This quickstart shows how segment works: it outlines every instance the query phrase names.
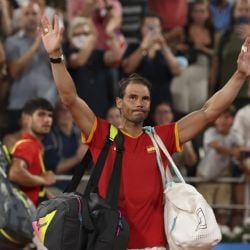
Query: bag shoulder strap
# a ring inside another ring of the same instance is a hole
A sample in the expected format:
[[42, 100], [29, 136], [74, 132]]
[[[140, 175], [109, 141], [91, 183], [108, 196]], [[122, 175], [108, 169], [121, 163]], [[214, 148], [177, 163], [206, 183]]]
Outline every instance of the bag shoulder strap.
[[9, 167], [11, 162], [11, 155], [6, 145], [0, 141], [0, 168], [2, 168], [5, 173], [8, 174]]
[[[70, 192], [74, 192], [77, 188], [86, 170], [90, 165], [91, 164], [93, 164], [92, 157], [90, 150], [88, 149], [81, 161], [81, 167], [78, 167], [75, 171], [73, 175], [71, 180], [63, 192], [63, 193]], [[103, 148], [101, 154], [100, 152], [100, 156], [103, 155], [102, 158], [106, 157], [107, 152], [109, 148], [112, 143], [118, 132], [117, 128], [116, 128], [112, 125], [110, 125], [108, 134]], [[104, 158], [104, 162], [105, 162], [105, 160]]]
[[110, 147], [115, 139], [119, 131], [116, 127], [110, 124], [108, 136], [106, 138], [104, 146], [101, 152], [93, 169], [93, 171], [88, 182], [84, 192], [84, 195], [88, 195], [91, 193], [89, 192], [94, 192], [98, 193], [98, 183], [104, 167], [107, 156], [109, 152]]
[[[157, 158], [160, 158], [160, 151], [158, 150], [158, 146], [167, 158], [174, 172], [178, 178], [182, 183], [185, 183], [185, 181], [180, 172], [178, 168], [172, 158], [166, 147], [157, 133], [153, 127], [150, 128], [146, 127], [145, 131], [150, 137], [156, 149]], [[169, 182], [172, 178], [170, 171], [169, 172], [167, 168], [165, 175], [166, 174], [167, 181]], [[163, 177], [162, 172], [164, 171], [165, 173], [165, 171], [162, 164], [157, 160], [158, 165], [160, 169], [161, 174]], [[164, 178], [163, 179], [164, 181]]]
[[73, 175], [71, 180], [66, 187], [63, 192], [64, 193], [74, 192], [77, 188], [86, 170], [91, 163], [92, 165], [92, 158], [90, 150], [88, 149], [86, 153], [82, 159], [79, 167], [76, 168]]
[[120, 184], [121, 175], [122, 163], [124, 147], [123, 148], [124, 141], [124, 137], [121, 131], [119, 129], [117, 136], [115, 137], [116, 149], [116, 156], [113, 167], [112, 174], [110, 178], [106, 199], [107, 202], [112, 208], [117, 209], [118, 202], [119, 198]]

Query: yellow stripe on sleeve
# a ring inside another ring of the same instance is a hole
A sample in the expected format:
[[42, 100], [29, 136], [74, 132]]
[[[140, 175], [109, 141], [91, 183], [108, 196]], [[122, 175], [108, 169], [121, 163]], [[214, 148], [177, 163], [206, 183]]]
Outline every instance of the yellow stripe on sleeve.
[[183, 147], [180, 143], [179, 133], [178, 122], [175, 123], [175, 129], [174, 127], [175, 133], [175, 141], [177, 152], [181, 152], [183, 149]]
[[86, 144], [90, 142], [92, 139], [95, 131], [97, 127], [97, 119], [96, 117], [91, 131], [87, 139], [83, 133], [82, 134], [81, 138], [82, 136], [82, 143]]
[[39, 159], [42, 171], [42, 173], [45, 173], [46, 171], [46, 169], [44, 165], [43, 157], [42, 152], [39, 152]]
[[18, 140], [11, 151], [11, 154], [13, 154], [17, 147], [18, 146], [23, 143], [28, 142], [33, 140], [29, 139], [20, 139], [22, 140]]

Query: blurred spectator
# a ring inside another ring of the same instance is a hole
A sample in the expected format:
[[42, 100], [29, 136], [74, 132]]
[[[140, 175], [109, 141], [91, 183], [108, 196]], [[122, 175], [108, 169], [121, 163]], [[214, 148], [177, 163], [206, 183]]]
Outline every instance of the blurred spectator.
[[156, 107], [154, 111], [154, 124], [155, 126], [158, 125], [168, 124], [174, 121], [174, 114], [172, 110], [172, 108], [169, 103], [165, 102], [160, 102]]
[[10, 14], [10, 9], [9, 2], [6, 0], [0, 0], [0, 15], [1, 21], [0, 36], [0, 40], [2, 40], [7, 36], [11, 34], [12, 30], [12, 24]]
[[110, 47], [107, 41], [111, 38], [115, 36], [119, 43], [121, 48], [125, 49], [125, 39], [121, 33], [120, 29], [122, 21], [122, 8], [121, 3], [117, 0], [68, 0], [67, 13], [68, 11], [69, 21], [72, 21], [73, 18], [77, 16], [82, 16], [87, 17], [92, 19], [97, 29], [97, 33], [98, 37], [96, 43], [96, 48], [102, 49], [106, 49]]
[[215, 31], [215, 40], [218, 41], [222, 34], [231, 28], [231, 18], [232, 14], [231, 14], [233, 6], [233, 5], [230, 1], [226, 0], [211, 0], [209, 4], [210, 11], [211, 13], [212, 21]]
[[121, 115], [120, 110], [115, 106], [113, 106], [109, 108], [106, 115], [106, 120], [110, 123], [114, 125], [115, 127], [119, 128], [121, 124]]
[[114, 36], [110, 45], [110, 50], [95, 49], [95, 43], [97, 39], [97, 32], [93, 23], [89, 18], [77, 17], [70, 22], [68, 33], [69, 41], [63, 48], [67, 61], [67, 65], [70, 73], [76, 85], [76, 89], [79, 96], [87, 102], [90, 107], [94, 110], [94, 112], [103, 118], [105, 118], [107, 110], [112, 104], [114, 102], [115, 90], [115, 86], [118, 76], [116, 66], [120, 61], [122, 56], [122, 52], [117, 40]]
[[8, 105], [9, 125], [10, 132], [19, 129], [17, 122], [21, 114], [21, 110], [25, 102], [31, 98], [36, 97], [43, 97], [49, 100], [53, 105], [57, 98], [57, 94], [52, 76], [48, 57], [41, 42], [41, 37], [37, 32], [37, 28], [40, 22], [41, 15], [39, 5], [31, 3], [22, 8], [22, 25], [23, 29], [16, 34], [7, 38], [5, 45], [6, 47], [6, 54], [9, 73], [12, 80], [11, 83], [9, 101]]
[[148, 2], [149, 8], [150, 10], [155, 12], [156, 13], [161, 17], [163, 33], [167, 43], [171, 46], [170, 43], [174, 43], [178, 42], [179, 37], [183, 31], [184, 26], [187, 24], [188, 10], [188, 1], [186, 0], [172, 0], [168, 1], [162, 0], [149, 0]]
[[45, 170], [42, 156], [43, 148], [41, 142], [44, 136], [49, 133], [52, 124], [53, 108], [49, 102], [42, 98], [35, 98], [26, 102], [23, 111], [28, 117], [28, 128], [26, 132], [22, 134], [21, 139], [17, 141], [12, 152], [12, 162], [9, 171], [9, 177], [12, 182], [18, 184], [36, 206], [43, 200], [48, 197], [44, 186], [48, 186], [55, 183], [55, 177], [53, 173]]
[[[250, 173], [250, 119], [250, 104], [247, 104], [247, 105], [238, 110], [235, 117], [234, 121], [233, 128], [238, 134], [242, 136], [244, 143], [241, 152], [241, 156], [242, 171], [240, 170], [237, 168], [234, 169], [234, 177], [238, 177], [242, 176], [242, 172], [243, 171], [247, 177], [249, 181]], [[234, 193], [234, 204], [245, 204], [245, 185], [244, 183], [242, 184], [238, 184], [233, 186], [234, 190], [233, 195]], [[233, 221], [234, 225], [232, 226], [240, 225], [241, 220], [243, 215], [244, 210], [238, 211], [240, 210], [234, 210], [234, 219]], [[250, 97], [250, 84], [249, 82], [248, 87], [247, 95], [249, 99]]]
[[22, 12], [22, 8], [26, 6], [29, 3], [34, 3], [39, 5], [40, 9], [41, 16], [47, 16], [50, 21], [52, 22], [55, 14], [58, 14], [60, 19], [60, 26], [62, 26], [63, 28], [64, 24], [63, 17], [61, 11], [57, 10], [52, 7], [47, 5], [46, 2], [46, 0], [26, 0], [21, 3], [21, 6], [13, 11], [13, 26], [15, 31], [17, 31], [22, 28], [21, 26]]
[[156, 104], [162, 101], [172, 102], [172, 99], [170, 91], [170, 83], [173, 75], [176, 75], [180, 73], [180, 68], [175, 57], [169, 48], [164, 39], [162, 33], [161, 22], [159, 16], [153, 13], [147, 13], [143, 19], [140, 30], [141, 40], [139, 43], [133, 43], [129, 44], [127, 49], [125, 53], [124, 59], [122, 65], [123, 70], [125, 74], [130, 74], [135, 72], [141, 75], [149, 80], [152, 84], [151, 101], [152, 111]]
[[[64, 105], [59, 101], [56, 106], [55, 111], [55, 122], [50, 133], [45, 136], [43, 140], [44, 150], [44, 162], [47, 169], [52, 171], [57, 174], [65, 174], [72, 175], [77, 167], [81, 167], [80, 163], [83, 157], [87, 150], [87, 146], [81, 143], [81, 135], [79, 129], [74, 125], [72, 115]], [[67, 184], [63, 181], [56, 184], [57, 188], [64, 189]]]
[[[188, 169], [192, 167], [194, 167], [197, 162], [197, 156], [195, 152], [191, 141], [188, 141], [183, 145], [182, 152], [176, 153], [173, 156], [173, 158], [177, 166], [178, 166], [185, 176], [187, 176], [189, 171]], [[171, 107], [168, 103], [164, 102], [162, 102], [157, 105], [154, 112], [154, 125], [163, 125], [168, 124], [174, 121], [174, 115]]]
[[[233, 22], [231, 29], [226, 32], [221, 38], [218, 43], [218, 47], [215, 55], [213, 61], [211, 68], [210, 85], [210, 90], [211, 94], [224, 86], [224, 82], [227, 82], [236, 68], [236, 64], [237, 56], [241, 48], [242, 43], [245, 37], [250, 34], [249, 28], [250, 14], [250, 0], [236, 0], [233, 8], [232, 17]], [[247, 89], [247, 84], [245, 84], [241, 90], [236, 100], [235, 105], [238, 106], [238, 104], [241, 100], [239, 99], [246, 97]]]
[[0, 108], [1, 106], [0, 113], [0, 136], [2, 139], [3, 133], [3, 132], [7, 127], [7, 117], [6, 110], [8, 97], [9, 89], [9, 85], [7, 71], [6, 61], [6, 57], [3, 45], [0, 41]]
[[[198, 165], [197, 175], [208, 181], [211, 180], [213, 181], [221, 177], [232, 177], [232, 162], [233, 160], [235, 165], [240, 163], [236, 160], [240, 158], [240, 146], [243, 144], [241, 136], [232, 129], [233, 119], [235, 111], [234, 107], [231, 107], [224, 111], [216, 120], [214, 126], [207, 129], [204, 134], [204, 145], [205, 155]], [[232, 191], [230, 183], [201, 183], [197, 185], [198, 191], [202, 194], [209, 204], [222, 205], [231, 205]], [[216, 213], [218, 222], [221, 225], [227, 225], [229, 221], [228, 213], [223, 209], [218, 209]]]
[[[247, 104], [247, 105], [238, 110], [235, 117], [233, 127], [242, 137], [244, 139], [244, 143], [245, 147], [250, 149], [250, 104]], [[248, 87], [247, 94], [248, 99], [250, 100], [250, 83], [248, 83]]]
[[149, 9], [154, 12], [158, 14], [160, 17], [162, 22], [162, 26], [164, 33], [164, 37], [165, 37], [167, 41], [174, 39], [182, 30], [182, 29], [186, 24], [187, 23], [188, 5], [187, 0], [148, 0]]
[[3, 142], [7, 147], [10, 152], [12, 151], [14, 146], [19, 139], [21, 138], [22, 134], [28, 130], [29, 122], [28, 115], [26, 113], [22, 112], [21, 114], [20, 121], [20, 130], [19, 130], [15, 132], [4, 135], [3, 140]]
[[4, 49], [3, 44], [2, 44], [7, 36], [11, 34], [12, 30], [11, 20], [10, 13], [10, 6], [8, 1], [6, 0], [0, 0], [0, 53], [0, 108], [1, 106], [0, 113], [0, 137], [2, 138], [5, 128], [6, 130], [7, 124], [6, 110], [9, 87], [9, 86], [6, 67], [6, 57]]
[[211, 23], [208, 5], [207, 1], [203, 0], [195, 0], [190, 7], [190, 19], [185, 30], [185, 42], [178, 49], [189, 62], [189, 66], [184, 70], [180, 76], [174, 78], [171, 85], [171, 89], [173, 97], [173, 107], [180, 115], [184, 115], [197, 109], [201, 108], [202, 104], [207, 100], [208, 94], [208, 80], [211, 56], [213, 55], [214, 35]]
[[154, 12], [158, 13], [161, 18], [162, 22], [162, 28], [165, 30], [172, 30], [175, 28], [179, 27], [183, 27], [186, 25], [187, 19], [187, 15], [188, 5], [187, 0], [148, 0], [149, 9]]

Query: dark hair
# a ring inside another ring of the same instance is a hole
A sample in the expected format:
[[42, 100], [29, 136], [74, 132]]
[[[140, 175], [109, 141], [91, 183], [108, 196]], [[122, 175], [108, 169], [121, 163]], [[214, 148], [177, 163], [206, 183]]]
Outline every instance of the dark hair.
[[38, 109], [41, 109], [53, 112], [54, 109], [50, 102], [43, 98], [39, 98], [41, 97], [37, 98], [33, 98], [27, 101], [24, 105], [22, 112], [26, 114], [31, 115]]
[[134, 83], [143, 85], [147, 87], [150, 93], [151, 91], [152, 86], [151, 84], [147, 79], [135, 73], [132, 74], [126, 78], [124, 78], [120, 81], [119, 85], [118, 96], [119, 98], [123, 98], [125, 93], [126, 88], [129, 84]]
[[211, 13], [209, 9], [209, 2], [206, 0], [195, 0], [191, 3], [190, 3], [189, 7], [188, 22], [188, 26], [193, 23], [192, 16], [192, 12], [195, 6], [198, 5], [202, 4], [206, 4], [208, 9], [209, 15], [209, 17], [207, 21], [206, 19], [205, 26], [210, 32], [214, 32], [214, 26], [213, 28]]
[[161, 26], [162, 26], [163, 21], [161, 16], [157, 13], [153, 11], [148, 11], [146, 12], [145, 12], [141, 19], [141, 21], [139, 27], [141, 28], [144, 23], [145, 19], [150, 18], [155, 18], [159, 19]]

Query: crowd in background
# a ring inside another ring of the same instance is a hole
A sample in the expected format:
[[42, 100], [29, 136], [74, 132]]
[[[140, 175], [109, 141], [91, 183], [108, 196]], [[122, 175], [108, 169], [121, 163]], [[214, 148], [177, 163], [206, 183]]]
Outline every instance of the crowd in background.
[[[45, 167], [57, 174], [71, 174], [78, 165], [87, 149], [81, 142], [81, 135], [67, 109], [60, 103], [51, 72], [49, 59], [43, 47], [37, 28], [43, 14], [52, 20], [55, 14], [59, 15], [61, 25], [64, 29], [64, 45], [62, 49], [68, 69], [74, 81], [78, 95], [83, 98], [97, 115], [119, 126], [119, 111], [114, 105], [119, 81], [122, 77], [137, 73], [147, 78], [152, 84], [152, 104], [150, 116], [144, 125], [158, 125], [170, 123], [193, 111], [201, 108], [209, 96], [224, 85], [236, 69], [237, 58], [244, 38], [250, 34], [250, 0], [192, 0], [139, 0], [129, 1], [107, 0], [70, 0], [66, 1], [24, 0], [0, 0], [0, 120], [0, 138], [11, 150], [28, 125], [26, 115], [22, 111], [24, 104], [33, 97], [41, 97], [47, 99], [55, 108], [54, 121], [51, 132], [43, 139]], [[250, 173], [250, 138], [249, 127], [250, 111], [249, 107], [250, 85], [246, 84], [235, 101], [235, 106], [227, 110], [201, 135], [193, 141], [183, 145], [183, 153], [173, 156], [185, 175], [202, 177], [206, 180], [214, 180], [219, 177], [248, 177]], [[209, 202], [224, 205], [244, 203], [244, 186], [240, 184], [235, 185], [220, 183], [202, 183], [196, 186]], [[217, 215], [220, 225], [240, 226], [244, 211], [233, 211], [233, 220], [229, 221], [229, 210], [218, 210]], [[61, 183], [56, 186], [63, 189], [64, 185]]]

